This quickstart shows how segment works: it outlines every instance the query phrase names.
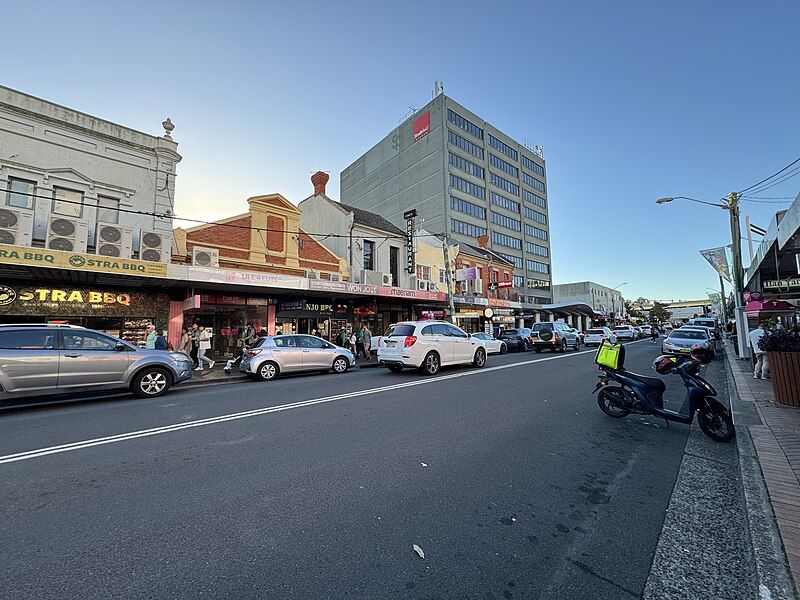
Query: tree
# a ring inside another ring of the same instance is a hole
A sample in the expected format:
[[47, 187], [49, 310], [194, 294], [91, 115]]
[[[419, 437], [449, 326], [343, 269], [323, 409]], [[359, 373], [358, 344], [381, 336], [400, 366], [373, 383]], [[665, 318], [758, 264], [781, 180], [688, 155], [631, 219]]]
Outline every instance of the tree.
[[655, 301], [651, 310], [649, 310], [651, 319], [657, 320], [659, 322], [665, 322], [670, 320], [671, 314], [661, 302]]
[[633, 302], [629, 300], [624, 301], [625, 312], [631, 317], [643, 317], [642, 313], [640, 309], [641, 305], [637, 305]]

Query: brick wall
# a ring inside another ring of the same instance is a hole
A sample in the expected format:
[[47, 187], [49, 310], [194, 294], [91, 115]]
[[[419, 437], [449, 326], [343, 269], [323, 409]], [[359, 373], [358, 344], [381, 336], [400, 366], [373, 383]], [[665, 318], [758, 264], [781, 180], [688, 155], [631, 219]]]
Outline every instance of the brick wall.
[[267, 220], [266, 246], [269, 251], [276, 252], [283, 252], [285, 247], [286, 225], [284, 219], [272, 215], [268, 215]]
[[218, 244], [246, 249], [250, 249], [250, 243], [251, 229], [245, 229], [250, 227], [250, 215], [229, 222], [227, 225], [220, 224], [209, 226], [199, 230], [187, 233], [187, 248], [191, 247], [189, 242], [194, 242], [195, 245], [216, 247]]

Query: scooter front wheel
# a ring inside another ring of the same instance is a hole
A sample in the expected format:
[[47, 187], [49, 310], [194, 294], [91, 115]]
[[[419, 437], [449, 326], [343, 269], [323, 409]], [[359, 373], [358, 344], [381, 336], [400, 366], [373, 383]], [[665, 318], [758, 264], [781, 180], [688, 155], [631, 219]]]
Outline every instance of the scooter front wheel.
[[730, 411], [722, 405], [717, 403], [707, 403], [699, 408], [697, 416], [698, 423], [702, 431], [709, 437], [715, 441], [724, 443], [729, 442], [735, 437], [735, 428]]
[[603, 388], [598, 394], [598, 404], [601, 410], [608, 416], [616, 418], [621, 418], [630, 414], [630, 411], [622, 406], [626, 400], [624, 392], [618, 387]]

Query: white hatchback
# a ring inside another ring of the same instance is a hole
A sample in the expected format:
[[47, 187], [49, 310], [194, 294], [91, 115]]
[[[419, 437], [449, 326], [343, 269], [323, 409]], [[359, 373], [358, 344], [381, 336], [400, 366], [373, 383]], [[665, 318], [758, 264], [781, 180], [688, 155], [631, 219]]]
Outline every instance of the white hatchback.
[[617, 339], [613, 332], [607, 327], [600, 327], [596, 328], [592, 328], [587, 331], [584, 338], [584, 342], [585, 346], [600, 345], [604, 340], [608, 340], [612, 343], [616, 343]]
[[458, 364], [471, 364], [479, 368], [485, 366], [487, 353], [485, 342], [471, 336], [453, 324], [443, 321], [426, 321], [401, 322], [391, 326], [382, 339], [378, 351], [378, 362], [388, 367], [390, 371], [398, 373], [405, 368], [418, 368], [428, 375], [435, 375], [442, 366]]

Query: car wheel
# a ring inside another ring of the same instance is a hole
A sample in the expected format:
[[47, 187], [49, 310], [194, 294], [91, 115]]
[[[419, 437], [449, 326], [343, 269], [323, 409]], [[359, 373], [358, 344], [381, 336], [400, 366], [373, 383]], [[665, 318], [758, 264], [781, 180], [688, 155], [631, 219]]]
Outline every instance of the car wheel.
[[482, 368], [486, 363], [486, 351], [482, 348], [478, 348], [475, 353], [472, 365], [478, 368]]
[[390, 372], [394, 373], [398, 373], [402, 372], [403, 368], [402, 366], [396, 365], [389, 365], [388, 368]]
[[343, 373], [347, 371], [349, 367], [349, 363], [345, 358], [340, 356], [336, 358], [333, 362], [332, 369], [334, 373], [339, 374]]
[[566, 353], [568, 349], [567, 341], [565, 338], [563, 341], [562, 339], [561, 345], [560, 352], [565, 353]]
[[429, 352], [425, 357], [421, 366], [421, 370], [426, 374], [430, 375], [434, 375], [439, 372], [440, 366], [440, 359], [438, 354], [434, 352]]
[[579, 351], [580, 349], [580, 340], [576, 338], [573, 348], [574, 351]]
[[149, 368], [143, 370], [135, 376], [131, 386], [133, 392], [136, 396], [144, 398], [151, 398], [160, 396], [167, 392], [171, 385], [171, 377], [167, 371], [161, 368]]
[[269, 381], [275, 379], [279, 373], [279, 369], [277, 364], [268, 361], [261, 364], [258, 368], [256, 372], [256, 376], [262, 381]]
[[507, 346], [505, 342], [502, 342], [500, 346], [500, 354], [505, 354], [508, 350]]

